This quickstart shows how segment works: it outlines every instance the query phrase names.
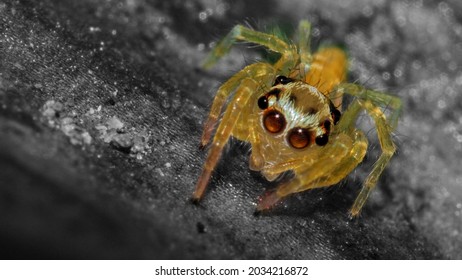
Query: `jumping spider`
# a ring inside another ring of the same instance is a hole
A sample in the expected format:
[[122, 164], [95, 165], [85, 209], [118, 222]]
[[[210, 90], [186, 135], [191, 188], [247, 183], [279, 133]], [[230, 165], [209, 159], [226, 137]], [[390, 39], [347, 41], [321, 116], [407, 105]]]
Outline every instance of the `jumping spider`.
[[[294, 43], [289, 43], [275, 35], [263, 33], [238, 25], [212, 50], [205, 63], [205, 67], [209, 67], [229, 51], [233, 43], [240, 40], [262, 45], [272, 51], [280, 54], [279, 60], [273, 64], [258, 62], [247, 66], [233, 76], [219, 88], [203, 131], [201, 144], [204, 148], [208, 143], [227, 99], [231, 97], [217, 129], [207, 158], [192, 198], [197, 201], [202, 197], [215, 167], [222, 154], [223, 148], [231, 136], [251, 144], [250, 169], [260, 171], [267, 180], [272, 181], [285, 171], [292, 170], [295, 177], [260, 198], [257, 207], [257, 211], [269, 209], [283, 198], [291, 194], [311, 189], [332, 186], [346, 177], [364, 158], [368, 143], [364, 133], [354, 127], [360, 111], [365, 110], [375, 123], [382, 153], [375, 163], [350, 211], [351, 216], [358, 216], [376, 182], [396, 150], [390, 134], [396, 126], [402, 103], [399, 98], [381, 92], [370, 90], [353, 83], [346, 83], [347, 57], [342, 49], [335, 47], [323, 47], [312, 55], [310, 51], [310, 36], [311, 26], [308, 21], [300, 21]], [[355, 97], [348, 107], [342, 111], [342, 94], [349, 94]], [[388, 120], [381, 107], [388, 107], [392, 110]]]

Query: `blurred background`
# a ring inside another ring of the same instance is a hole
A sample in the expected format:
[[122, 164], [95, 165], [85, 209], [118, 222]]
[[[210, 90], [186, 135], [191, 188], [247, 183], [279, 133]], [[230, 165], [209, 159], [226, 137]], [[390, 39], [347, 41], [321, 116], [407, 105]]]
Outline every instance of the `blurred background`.
[[[383, 0], [313, 1], [225, 1], [213, 0], [189, 1], [105, 0], [61, 1], [43, 0], [31, 1], [0, 1], [0, 251], [3, 259], [146, 259], [462, 259], [462, 177], [461, 172], [462, 136], [462, 4], [458, 1], [387, 1]], [[278, 27], [289, 34], [303, 18], [313, 25], [312, 49], [332, 43], [347, 49], [350, 59], [350, 79], [373, 89], [389, 92], [402, 98], [404, 110], [394, 137], [398, 150], [358, 219], [349, 220], [347, 212], [380, 151], [373, 124], [367, 116], [361, 117], [357, 125], [369, 135], [369, 152], [364, 162], [340, 185], [293, 195], [272, 211], [260, 216], [253, 215], [258, 196], [277, 185], [248, 169], [249, 146], [233, 140], [215, 173], [205, 198], [199, 207], [188, 202], [207, 153], [198, 149], [202, 126], [218, 86], [245, 65], [270, 55], [264, 49], [240, 42], [211, 72], [200, 68], [201, 62], [213, 46], [237, 23], [263, 31]]]

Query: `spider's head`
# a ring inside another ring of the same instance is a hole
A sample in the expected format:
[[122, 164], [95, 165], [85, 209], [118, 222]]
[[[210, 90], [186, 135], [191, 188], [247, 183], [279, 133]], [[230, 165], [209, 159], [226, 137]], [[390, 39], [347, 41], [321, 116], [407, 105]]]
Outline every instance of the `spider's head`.
[[293, 151], [300, 151], [313, 146], [325, 146], [328, 142], [332, 127], [336, 124], [340, 117], [340, 112], [334, 108], [329, 99], [321, 93], [314, 87], [303, 82], [294, 80], [283, 76], [278, 76], [272, 88], [266, 93], [258, 99], [258, 104], [259, 114], [261, 121], [261, 128], [265, 135], [263, 141], [268, 142], [261, 144], [276, 148], [282, 148]]

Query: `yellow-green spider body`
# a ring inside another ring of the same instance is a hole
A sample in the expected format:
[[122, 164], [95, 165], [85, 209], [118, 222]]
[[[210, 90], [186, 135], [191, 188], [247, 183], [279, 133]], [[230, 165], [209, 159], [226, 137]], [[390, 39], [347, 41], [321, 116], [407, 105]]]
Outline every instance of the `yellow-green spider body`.
[[[306, 21], [300, 21], [294, 44], [288, 43], [274, 35], [258, 32], [238, 25], [217, 45], [206, 60], [205, 66], [210, 67], [222, 56], [226, 54], [236, 40], [246, 41], [261, 45], [281, 55], [275, 64], [260, 62], [249, 65], [234, 75], [219, 88], [204, 128], [201, 143], [203, 147], [208, 144], [223, 108], [230, 98], [213, 139], [208, 156], [196, 186], [193, 199], [200, 200], [210, 180], [211, 175], [222, 154], [223, 148], [231, 136], [251, 144], [250, 169], [261, 172], [265, 178], [271, 181], [277, 178], [281, 173], [292, 170], [295, 178], [281, 184], [278, 188], [261, 197], [256, 210], [262, 211], [270, 208], [283, 198], [293, 193], [334, 185], [346, 177], [363, 159], [366, 153], [368, 142], [363, 132], [354, 126], [359, 114], [363, 110], [371, 116], [375, 123], [382, 153], [374, 165], [350, 211], [350, 216], [357, 216], [382, 172], [395, 152], [395, 147], [392, 141], [391, 132], [395, 128], [401, 107], [401, 99], [387, 94], [367, 89], [359, 85], [345, 82], [348, 69], [347, 57], [344, 51], [336, 47], [325, 47], [312, 54], [310, 50], [310, 24]], [[342, 109], [343, 94], [351, 94], [356, 98], [346, 109]], [[388, 119], [381, 108], [387, 106], [393, 111]]]

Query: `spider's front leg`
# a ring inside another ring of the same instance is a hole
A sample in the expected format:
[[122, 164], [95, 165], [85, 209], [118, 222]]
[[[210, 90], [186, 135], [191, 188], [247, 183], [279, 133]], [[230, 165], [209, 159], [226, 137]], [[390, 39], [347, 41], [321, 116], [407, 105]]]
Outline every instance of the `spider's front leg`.
[[[375, 186], [380, 176], [391, 158], [395, 152], [396, 148], [393, 142], [391, 135], [392, 131], [396, 128], [398, 119], [402, 106], [401, 100], [397, 97], [384, 93], [367, 89], [359, 85], [348, 83], [338, 85], [338, 90], [343, 91], [358, 98], [350, 106], [343, 116], [338, 126], [340, 130], [353, 131], [355, 123], [360, 111], [363, 109], [369, 114], [375, 123], [378, 137], [382, 151], [382, 153], [374, 165], [372, 171], [368, 176], [350, 211], [350, 215], [354, 217], [359, 214], [367, 199], [370, 193]], [[389, 121], [380, 107], [389, 106], [393, 109]]]
[[195, 191], [192, 198], [197, 201], [201, 199], [210, 180], [212, 172], [221, 156], [224, 146], [228, 141], [240, 115], [244, 107], [248, 105], [248, 101], [259, 85], [253, 79], [247, 78], [241, 81], [241, 83], [235, 94], [233, 99], [228, 106], [221, 122], [214, 137], [212, 145], [207, 158], [204, 164], [202, 172], [197, 183]]
[[259, 79], [270, 77], [272, 80], [274, 76], [274, 68], [270, 65], [266, 63], [255, 63], [246, 67], [233, 76], [227, 81], [222, 85], [220, 86], [214, 99], [212, 105], [209, 115], [205, 123], [203, 133], [201, 139], [201, 148], [205, 147], [208, 143], [221, 113], [224, 105], [230, 95], [232, 95], [241, 82], [246, 78]]
[[365, 101], [357, 100], [358, 104], [371, 116], [375, 123], [378, 137], [382, 151], [382, 153], [379, 158], [375, 163], [371, 172], [366, 179], [363, 186], [354, 203], [350, 211], [351, 216], [357, 216], [360, 212], [366, 201], [370, 193], [375, 186], [380, 176], [391, 158], [395, 152], [396, 148], [391, 137], [391, 128], [385, 117], [385, 116], [381, 109], [369, 100], [363, 100]]

